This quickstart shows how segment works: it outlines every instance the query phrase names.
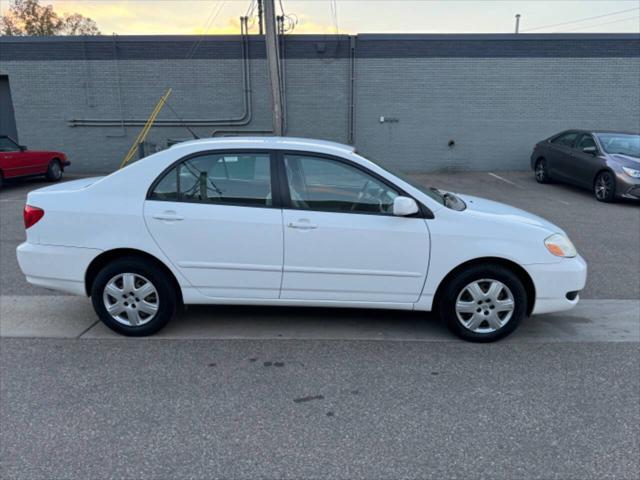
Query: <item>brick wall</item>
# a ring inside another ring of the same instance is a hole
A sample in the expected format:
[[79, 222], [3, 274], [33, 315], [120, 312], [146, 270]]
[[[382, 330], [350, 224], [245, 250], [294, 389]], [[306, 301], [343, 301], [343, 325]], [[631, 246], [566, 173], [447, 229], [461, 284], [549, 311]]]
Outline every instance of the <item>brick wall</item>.
[[[640, 37], [631, 35], [607, 36], [518, 36], [424, 36], [359, 36], [355, 53], [354, 137], [357, 150], [411, 171], [431, 171], [449, 168], [483, 170], [526, 169], [533, 143], [566, 128], [640, 129]], [[70, 154], [74, 172], [105, 172], [115, 169], [142, 127], [136, 126], [71, 127], [70, 119], [146, 119], [165, 89], [173, 88], [169, 102], [183, 119], [233, 118], [242, 115], [242, 62], [238, 37], [207, 37], [195, 54], [188, 53], [197, 37], [156, 37], [128, 43], [125, 37], [114, 46], [112, 39], [12, 39], [0, 38], [0, 73], [9, 77], [20, 141], [31, 148], [60, 149]], [[342, 141], [349, 141], [350, 67], [349, 37], [325, 36], [287, 36], [285, 65], [287, 134]], [[266, 130], [271, 128], [270, 100], [263, 44], [256, 37], [251, 40], [251, 72], [252, 120], [244, 127], [192, 127], [199, 135], [208, 136], [216, 129]], [[185, 138], [190, 135], [184, 128], [159, 126], [151, 130], [148, 140], [162, 149], [169, 138]], [[158, 118], [169, 120], [176, 118], [166, 107]], [[380, 123], [380, 116], [393, 121]]]

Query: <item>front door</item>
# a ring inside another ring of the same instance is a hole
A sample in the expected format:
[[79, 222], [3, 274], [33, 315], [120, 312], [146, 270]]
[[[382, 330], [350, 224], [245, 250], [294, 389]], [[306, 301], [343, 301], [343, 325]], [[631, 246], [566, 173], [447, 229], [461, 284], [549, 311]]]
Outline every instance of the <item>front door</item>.
[[549, 147], [548, 156], [549, 154], [548, 164], [549, 172], [552, 177], [564, 179], [570, 182], [574, 181], [574, 173], [572, 169], [574, 149], [574, 145], [579, 134], [578, 132], [568, 132], [551, 141]]
[[173, 168], [155, 185], [144, 207], [145, 221], [152, 236], [162, 250], [191, 283], [205, 295], [218, 298], [278, 299], [282, 277], [283, 247], [282, 214], [280, 208], [273, 205], [271, 169], [272, 160], [269, 153], [257, 152], [236, 152], [222, 153], [215, 152], [200, 155], [186, 159]]
[[[578, 139], [573, 158], [574, 163], [573, 168], [576, 182], [585, 187], [592, 188], [596, 176], [604, 164], [604, 162], [601, 158], [595, 140], [591, 134], [584, 134]], [[584, 148], [595, 148], [595, 153], [584, 152]]]
[[417, 301], [423, 288], [429, 260], [429, 236], [425, 219], [417, 217], [397, 217], [392, 215], [393, 199], [400, 194], [396, 189], [358, 167], [340, 159], [305, 154], [285, 153], [282, 158], [289, 192], [290, 206], [283, 210], [285, 255], [281, 298], [326, 301], [409, 303]]

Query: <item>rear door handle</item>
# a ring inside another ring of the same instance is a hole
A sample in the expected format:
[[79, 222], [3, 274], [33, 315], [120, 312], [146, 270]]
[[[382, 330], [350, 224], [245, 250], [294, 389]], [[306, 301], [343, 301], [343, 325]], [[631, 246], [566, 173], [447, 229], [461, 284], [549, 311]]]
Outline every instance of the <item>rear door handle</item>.
[[313, 224], [309, 223], [311, 222], [305, 221], [299, 221], [297, 222], [289, 222], [287, 225], [288, 229], [289, 228], [304, 230], [310, 230], [317, 229], [319, 225]]
[[174, 221], [181, 221], [185, 218], [184, 217], [178, 216], [175, 212], [169, 211], [161, 213], [152, 215], [152, 218], [163, 221], [171, 222]]

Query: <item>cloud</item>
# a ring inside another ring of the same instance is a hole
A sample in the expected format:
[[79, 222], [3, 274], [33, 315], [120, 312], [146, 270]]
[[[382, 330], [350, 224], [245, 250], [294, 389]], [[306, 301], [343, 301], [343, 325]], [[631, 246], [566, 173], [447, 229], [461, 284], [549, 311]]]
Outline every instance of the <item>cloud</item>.
[[[240, 34], [240, 16], [246, 13], [246, 5], [242, 2], [227, 2], [212, 25], [206, 26], [214, 7], [205, 2], [184, 0], [176, 1], [139, 1], [121, 0], [117, 1], [95, 0], [44, 0], [44, 4], [52, 4], [58, 13], [79, 13], [95, 20], [103, 34], [117, 33], [123, 34]], [[316, 33], [335, 34], [334, 25], [320, 23], [301, 13], [293, 33]], [[255, 21], [250, 33], [257, 33], [257, 25]], [[349, 33], [341, 29], [341, 33]]]

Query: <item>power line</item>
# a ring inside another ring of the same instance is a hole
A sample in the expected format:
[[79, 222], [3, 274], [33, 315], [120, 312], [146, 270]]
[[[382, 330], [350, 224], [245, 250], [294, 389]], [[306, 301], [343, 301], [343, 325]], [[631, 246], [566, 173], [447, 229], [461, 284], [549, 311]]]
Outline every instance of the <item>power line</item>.
[[521, 32], [526, 32], [559, 26], [582, 22], [584, 21], [606, 17], [616, 15], [633, 11], [640, 10], [640, 7], [636, 7], [634, 8], [617, 11], [595, 16], [587, 17], [571, 21], [563, 22], [555, 24], [547, 25], [524, 30]]
[[[565, 32], [569, 32], [591, 28], [612, 24], [619, 23], [626, 21], [633, 20], [640, 23], [640, 17], [636, 16], [637, 17], [629, 17], [621, 19], [608, 22], [601, 23], [593, 25], [585, 26], [573, 29], [563, 31]], [[559, 32], [562, 33], [564, 32]]]
[[195, 54], [197, 50], [211, 26], [215, 21], [221, 12], [227, 2], [226, 0], [222, 2], [214, 5], [210, 14], [207, 20], [203, 31], [191, 48], [187, 54], [186, 59], [191, 59]]

